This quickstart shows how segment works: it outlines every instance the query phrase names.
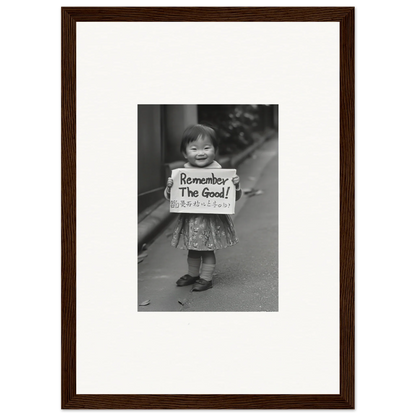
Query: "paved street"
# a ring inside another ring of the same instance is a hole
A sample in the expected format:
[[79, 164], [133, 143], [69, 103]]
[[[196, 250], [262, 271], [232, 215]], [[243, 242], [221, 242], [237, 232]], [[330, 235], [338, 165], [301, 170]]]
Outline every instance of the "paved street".
[[234, 220], [237, 233], [240, 242], [236, 245], [216, 252], [217, 264], [213, 281], [214, 287], [204, 292], [191, 292], [191, 286], [178, 288], [174, 282], [187, 271], [187, 251], [176, 249], [170, 246], [171, 235], [174, 223], [167, 227], [145, 252], [147, 255], [138, 266], [139, 271], [138, 296], [139, 304], [149, 300], [148, 306], [138, 306], [140, 311], [278, 311], [278, 282], [277, 267], [278, 221], [277, 217], [278, 201], [278, 174], [277, 139], [272, 139], [266, 143], [240, 165], [237, 170], [243, 190], [254, 189], [258, 191], [255, 195], [246, 194], [237, 202]]

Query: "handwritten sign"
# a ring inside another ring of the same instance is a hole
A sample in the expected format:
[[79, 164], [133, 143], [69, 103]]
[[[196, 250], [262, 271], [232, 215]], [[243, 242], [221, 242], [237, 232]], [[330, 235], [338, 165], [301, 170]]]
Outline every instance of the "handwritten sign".
[[232, 177], [236, 175], [236, 169], [176, 169], [172, 171], [173, 185], [171, 189], [170, 206], [170, 212], [175, 213], [199, 213], [222, 214], [234, 214], [235, 204], [235, 187], [232, 181]]

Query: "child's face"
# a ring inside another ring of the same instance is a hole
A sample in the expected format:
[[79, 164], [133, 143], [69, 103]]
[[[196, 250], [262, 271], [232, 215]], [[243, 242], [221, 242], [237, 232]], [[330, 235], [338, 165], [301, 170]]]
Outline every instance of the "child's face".
[[215, 149], [209, 137], [204, 136], [200, 136], [194, 141], [189, 143], [186, 148], [186, 152], [184, 154], [185, 159], [193, 166], [202, 168], [207, 166], [213, 162], [215, 157]]

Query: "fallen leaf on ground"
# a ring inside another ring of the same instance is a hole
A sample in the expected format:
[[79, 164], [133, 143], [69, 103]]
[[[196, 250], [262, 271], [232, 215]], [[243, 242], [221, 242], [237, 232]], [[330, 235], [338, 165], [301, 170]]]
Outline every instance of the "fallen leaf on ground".
[[190, 307], [189, 302], [188, 304], [188, 299], [184, 299], [182, 302], [182, 300], [178, 300], [178, 302], [182, 307], [184, 309], [189, 309]]
[[243, 190], [245, 196], [246, 194], [249, 197], [259, 195], [265, 192], [259, 189], [249, 188]]
[[138, 255], [138, 263], [142, 262], [144, 259], [144, 258], [148, 256], [148, 253], [146, 252], [144, 252]]
[[138, 305], [140, 306], [146, 306], [150, 304], [150, 300], [147, 300], [143, 301], [143, 302]]
[[248, 195], [249, 197], [259, 195], [265, 193], [261, 190], [258, 190]]

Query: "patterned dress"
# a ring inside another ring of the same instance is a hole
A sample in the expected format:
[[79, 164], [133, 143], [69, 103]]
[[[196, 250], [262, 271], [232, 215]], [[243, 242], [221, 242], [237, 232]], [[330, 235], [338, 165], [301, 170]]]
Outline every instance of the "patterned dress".
[[[200, 251], [212, 251], [225, 248], [237, 244], [238, 242], [233, 222], [230, 215], [224, 214], [201, 214], [184, 213], [180, 214], [173, 233], [171, 245], [177, 248], [182, 249]], [[215, 160], [211, 165], [206, 168], [222, 168]], [[189, 168], [188, 162], [184, 167]]]
[[173, 234], [171, 245], [180, 249], [194, 250], [199, 251], [211, 251], [228, 247], [238, 243], [238, 239], [236, 235], [233, 222], [230, 216], [226, 214], [180, 214], [175, 228]]

